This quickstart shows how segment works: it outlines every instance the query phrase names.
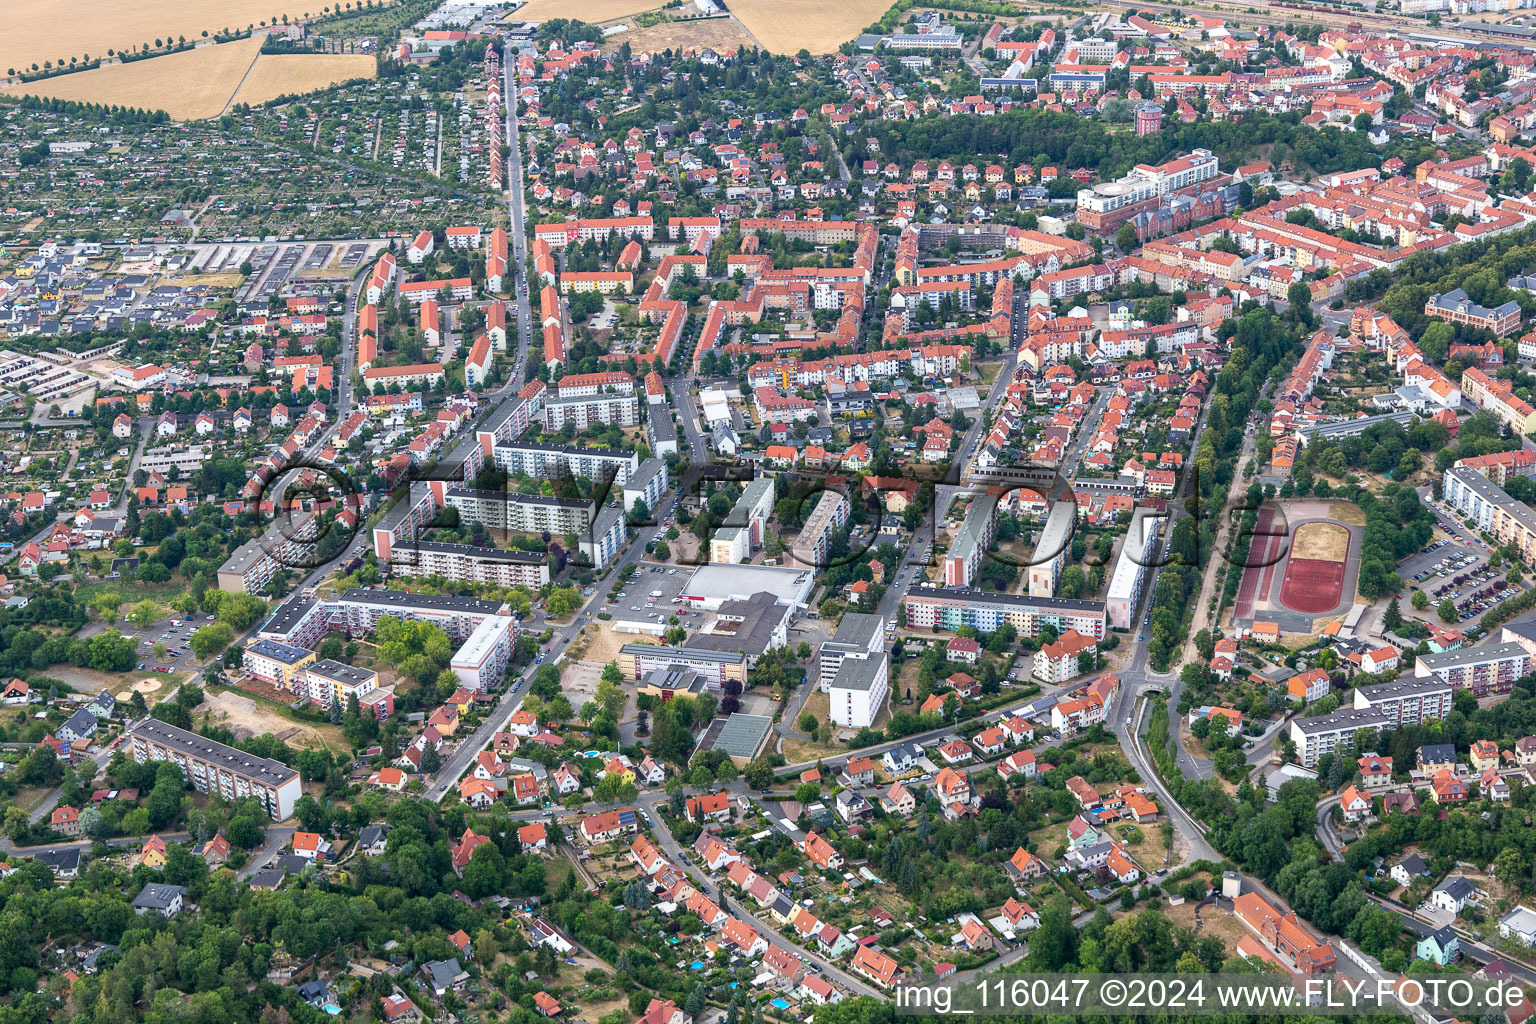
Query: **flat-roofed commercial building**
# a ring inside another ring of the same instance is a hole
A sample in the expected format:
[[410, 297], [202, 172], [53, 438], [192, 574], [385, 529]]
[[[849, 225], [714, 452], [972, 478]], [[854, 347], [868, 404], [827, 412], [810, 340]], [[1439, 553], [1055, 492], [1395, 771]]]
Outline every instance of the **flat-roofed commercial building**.
[[130, 750], [136, 762], [173, 761], [180, 766], [186, 779], [197, 791], [215, 795], [231, 802], [248, 797], [257, 797], [273, 820], [280, 821], [289, 817], [301, 794], [300, 773], [277, 761], [257, 756], [153, 719], [145, 719], [129, 732]]
[[618, 666], [628, 680], [641, 680], [657, 670], [675, 667], [689, 670], [702, 677], [711, 689], [718, 690], [730, 679], [746, 685], [748, 662], [745, 654], [735, 651], [722, 651], [679, 648], [645, 644], [627, 644], [621, 647], [617, 661]]
[[679, 596], [696, 609], [717, 610], [727, 602], [747, 599], [757, 593], [765, 591], [774, 594], [779, 603], [789, 605], [796, 609], [806, 608], [814, 584], [815, 574], [810, 568], [765, 566], [749, 564], [706, 564], [696, 569]]
[[1070, 629], [1102, 641], [1105, 633], [1105, 606], [1102, 602], [991, 592], [970, 588], [943, 588], [923, 587], [909, 592], [906, 599], [907, 627], [954, 631], [967, 624], [984, 633], [993, 632], [1005, 623], [1013, 625], [1021, 636], [1035, 636], [1048, 625], [1060, 634]]

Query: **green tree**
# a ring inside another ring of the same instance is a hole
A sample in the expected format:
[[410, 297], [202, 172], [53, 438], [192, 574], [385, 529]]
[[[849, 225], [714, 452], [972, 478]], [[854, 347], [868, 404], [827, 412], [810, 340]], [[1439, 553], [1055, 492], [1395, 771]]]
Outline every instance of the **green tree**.
[[1388, 630], [1395, 630], [1403, 624], [1403, 618], [1401, 614], [1398, 600], [1395, 595], [1389, 602], [1383, 617], [1383, 625]]
[[228, 623], [218, 622], [201, 627], [192, 634], [190, 641], [191, 650], [196, 657], [205, 660], [219, 653], [233, 641], [235, 636], [233, 628]]
[[743, 779], [749, 788], [760, 791], [765, 790], [772, 786], [774, 777], [773, 768], [766, 760], [759, 758], [749, 762], [743, 772]]
[[1437, 613], [1442, 622], [1449, 624], [1458, 621], [1458, 613], [1454, 600], [1447, 598], [1440, 603], [1437, 609]]
[[129, 622], [141, 630], [147, 629], [162, 617], [162, 609], [156, 602], [145, 600], [132, 605], [127, 617]]

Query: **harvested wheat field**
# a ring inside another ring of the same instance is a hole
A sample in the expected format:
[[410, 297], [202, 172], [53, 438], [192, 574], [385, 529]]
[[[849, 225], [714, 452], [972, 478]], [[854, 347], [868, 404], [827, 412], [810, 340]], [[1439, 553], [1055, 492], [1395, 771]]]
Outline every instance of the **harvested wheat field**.
[[539, 21], [560, 17], [578, 17], [584, 22], [596, 24], [660, 8], [665, 0], [585, 0], [575, 9], [569, 0], [531, 0], [516, 11], [518, 20]]
[[286, 15], [301, 20], [306, 12], [319, 13], [330, 1], [296, 0], [140, 0], [134, 3], [111, 0], [5, 0], [6, 32], [0, 38], [0, 68], [20, 68], [85, 54], [103, 58], [109, 49], [137, 51], [145, 42], [153, 45], [156, 39], [183, 37], [190, 41], [200, 39], [204, 31], [238, 30]]
[[1348, 551], [1349, 534], [1346, 528], [1335, 523], [1313, 522], [1300, 526], [1296, 531], [1291, 554], [1292, 558], [1343, 561]]
[[295, 95], [327, 88], [348, 80], [376, 78], [377, 62], [375, 56], [354, 54], [268, 54], [260, 56], [234, 97], [234, 103], [261, 104], [285, 95]]
[[814, 54], [833, 53], [842, 43], [852, 40], [864, 29], [878, 20], [890, 6], [889, 0], [847, 0], [835, 4], [820, 0], [731, 0], [730, 10], [760, 44], [771, 52], [793, 54], [803, 48]]
[[721, 52], [740, 50], [751, 43], [730, 18], [714, 18], [669, 21], [630, 32], [620, 33], [605, 40], [603, 46], [611, 52], [627, 41], [634, 53], [657, 52], [666, 50], [701, 51], [706, 48]]
[[90, 103], [112, 104], [135, 108], [162, 109], [178, 121], [218, 117], [258, 56], [263, 40], [258, 37], [122, 64], [117, 64], [13, 87], [9, 92]]

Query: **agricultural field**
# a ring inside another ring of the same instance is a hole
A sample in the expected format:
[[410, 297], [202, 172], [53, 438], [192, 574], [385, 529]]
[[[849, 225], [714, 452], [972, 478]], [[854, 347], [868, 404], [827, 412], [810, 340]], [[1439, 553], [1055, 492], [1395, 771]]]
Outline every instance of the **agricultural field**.
[[585, 22], [596, 24], [656, 9], [661, 6], [660, 0], [589, 0], [581, 5], [579, 12], [574, 12], [567, 0], [531, 0], [526, 5], [518, 9], [516, 16], [520, 20], [541, 21], [553, 18], [578, 16]]
[[260, 56], [234, 97], [234, 101], [253, 105], [265, 103], [284, 95], [296, 95], [327, 88], [347, 80], [376, 78], [377, 62], [372, 55], [340, 54], [267, 54]]
[[164, 109], [173, 119], [192, 120], [217, 117], [224, 108], [259, 54], [263, 39], [255, 37], [223, 44], [207, 46], [125, 64], [117, 64], [13, 87], [9, 92], [90, 103], [108, 104], [147, 109]]
[[626, 41], [635, 53], [656, 52], [668, 49], [688, 51], [708, 48], [720, 52], [739, 50], [750, 42], [733, 20], [726, 18], [671, 20], [626, 33], [620, 33], [605, 40], [604, 45], [610, 52]]
[[793, 54], [804, 48], [814, 55], [834, 52], [843, 43], [853, 39], [866, 27], [878, 20], [890, 6], [886, 0], [849, 0], [845, 3], [828, 4], [821, 0], [735, 0], [729, 9], [763, 47], [773, 52]]
[[150, 0], [129, 4], [111, 0], [77, 0], [66, 5], [57, 0], [10, 0], [5, 6], [8, 30], [0, 41], [0, 68], [26, 69], [32, 64], [84, 55], [103, 58], [109, 49], [135, 50], [158, 39], [172, 41], [172, 35], [192, 40], [227, 29], [237, 30], [275, 18], [304, 18], [309, 12], [318, 13], [328, 4], [304, 0]]

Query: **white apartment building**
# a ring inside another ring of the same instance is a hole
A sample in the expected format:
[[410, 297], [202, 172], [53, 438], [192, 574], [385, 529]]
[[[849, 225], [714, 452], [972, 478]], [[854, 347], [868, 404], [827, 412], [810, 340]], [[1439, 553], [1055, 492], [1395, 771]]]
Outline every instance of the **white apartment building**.
[[884, 704], [888, 690], [889, 655], [882, 649], [866, 657], [844, 657], [827, 689], [830, 704], [829, 717], [833, 723], [843, 728], [858, 729], [871, 726]]

